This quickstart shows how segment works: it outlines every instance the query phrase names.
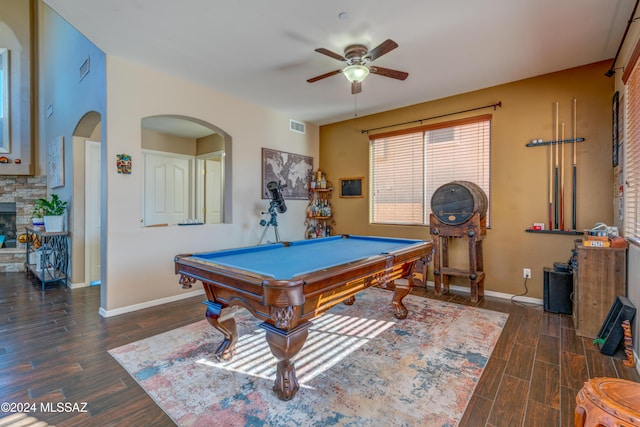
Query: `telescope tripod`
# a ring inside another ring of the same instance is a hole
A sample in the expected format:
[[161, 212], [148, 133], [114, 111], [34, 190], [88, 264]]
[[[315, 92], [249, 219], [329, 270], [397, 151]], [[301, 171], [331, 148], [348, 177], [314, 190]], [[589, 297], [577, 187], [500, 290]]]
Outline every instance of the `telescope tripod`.
[[280, 238], [278, 230], [277, 214], [273, 201], [270, 205], [268, 212], [262, 212], [263, 215], [269, 214], [270, 218], [268, 221], [264, 219], [260, 220], [260, 225], [265, 227], [259, 240], [258, 245], [262, 244], [265, 237], [270, 226], [273, 226], [274, 231], [275, 235], [275, 242], [280, 242]]

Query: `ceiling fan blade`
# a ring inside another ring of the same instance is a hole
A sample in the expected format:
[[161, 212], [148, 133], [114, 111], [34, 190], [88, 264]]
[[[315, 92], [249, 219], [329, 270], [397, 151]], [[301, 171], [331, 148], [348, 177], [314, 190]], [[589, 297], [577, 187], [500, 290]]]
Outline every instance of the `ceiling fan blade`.
[[396, 79], [401, 80], [405, 80], [409, 74], [405, 72], [376, 66], [373, 66], [368, 69], [373, 74], [375, 74]]
[[362, 91], [361, 82], [352, 82], [351, 89], [351, 93], [354, 94], [360, 93]]
[[315, 51], [335, 59], [346, 62], [346, 58], [345, 58], [341, 55], [324, 48], [316, 48]]
[[398, 44], [394, 41], [390, 39], [387, 39], [378, 46], [368, 52], [367, 56], [371, 62], [376, 59], [398, 47]]
[[307, 82], [312, 83], [325, 78], [330, 77], [337, 74], [341, 73], [342, 71], [343, 70], [339, 69], [308, 79]]

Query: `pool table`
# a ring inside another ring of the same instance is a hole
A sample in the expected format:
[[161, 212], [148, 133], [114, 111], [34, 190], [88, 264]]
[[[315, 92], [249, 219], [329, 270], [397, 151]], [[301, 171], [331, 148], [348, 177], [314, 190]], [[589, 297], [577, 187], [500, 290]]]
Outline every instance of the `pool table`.
[[312, 319], [339, 303], [354, 304], [357, 292], [374, 285], [384, 286], [399, 278], [409, 279], [395, 284], [391, 303], [396, 318], [403, 319], [407, 317], [408, 311], [402, 302], [413, 286], [413, 269], [418, 260], [428, 263], [431, 258], [433, 246], [431, 241], [366, 236], [343, 235], [322, 238], [175, 256], [175, 273], [180, 275], [179, 281], [183, 288], [190, 288], [198, 279], [202, 282], [207, 298], [206, 318], [211, 325], [225, 336], [213, 354], [219, 361], [228, 361], [234, 356], [238, 333], [233, 315], [238, 306], [244, 307], [255, 317], [263, 321], [260, 326], [266, 331], [266, 338], [272, 353], [278, 361], [273, 389], [281, 400], [291, 400], [299, 388], [292, 359], [304, 345]]

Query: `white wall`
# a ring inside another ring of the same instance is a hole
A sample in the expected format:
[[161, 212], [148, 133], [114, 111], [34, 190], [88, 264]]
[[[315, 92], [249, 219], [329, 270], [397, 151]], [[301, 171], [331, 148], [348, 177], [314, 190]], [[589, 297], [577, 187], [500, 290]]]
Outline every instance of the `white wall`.
[[[262, 230], [259, 222], [268, 203], [261, 198], [261, 148], [266, 147], [314, 157], [318, 156], [318, 128], [308, 125], [306, 136], [288, 130], [290, 117], [252, 105], [217, 92], [114, 57], [108, 56], [107, 64], [106, 163], [107, 167], [106, 264], [103, 281], [106, 285], [106, 300], [102, 306], [107, 312], [148, 301], [184, 294], [174, 273], [173, 257], [178, 254], [257, 244]], [[145, 228], [140, 226], [142, 189], [141, 160], [141, 118], [161, 114], [173, 114], [193, 117], [213, 124], [232, 136], [232, 153], [233, 216], [232, 223], [185, 227], [178, 226]], [[304, 234], [305, 201], [287, 201], [288, 212], [279, 216], [279, 229], [282, 240], [302, 239]], [[122, 153], [131, 154], [133, 163], [131, 175], [118, 175], [115, 163], [116, 155]]]
[[[107, 56], [47, 6], [40, 2], [39, 10], [40, 48], [42, 59], [40, 66], [39, 131], [40, 164], [46, 166], [46, 143], [61, 134], [65, 139], [65, 186], [54, 190], [64, 200], [70, 200], [72, 210], [74, 189], [72, 136], [78, 124], [86, 113], [94, 111], [101, 115], [103, 184], [102, 197], [103, 221], [102, 232], [102, 293], [101, 314], [110, 315], [185, 295], [174, 272], [174, 256], [180, 253], [206, 251], [230, 247], [256, 244], [262, 231], [260, 213], [268, 207], [268, 201], [262, 199], [261, 148], [265, 147], [315, 157], [318, 165], [319, 139], [317, 126], [307, 125], [307, 135], [289, 132], [289, 117], [115, 57]], [[231, 223], [184, 227], [143, 228], [140, 224], [142, 192], [141, 121], [142, 117], [165, 114], [194, 117], [216, 126], [231, 135], [233, 202]], [[302, 239], [304, 235], [305, 201], [287, 201], [288, 212], [279, 216], [279, 230], [282, 240]], [[116, 154], [132, 154], [132, 175], [117, 175]], [[91, 56], [91, 73], [79, 82], [79, 67], [87, 56]], [[85, 258], [76, 245], [72, 245], [72, 261]], [[46, 115], [47, 105], [52, 105], [52, 115]]]

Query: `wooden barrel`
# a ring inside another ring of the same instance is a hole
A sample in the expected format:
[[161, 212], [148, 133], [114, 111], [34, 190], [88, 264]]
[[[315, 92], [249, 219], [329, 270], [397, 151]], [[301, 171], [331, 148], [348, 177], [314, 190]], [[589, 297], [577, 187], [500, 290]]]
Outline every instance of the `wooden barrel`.
[[453, 181], [439, 187], [434, 193], [431, 199], [431, 210], [438, 220], [445, 224], [452, 225], [460, 225], [470, 220], [474, 213], [478, 213], [481, 219], [485, 216], [488, 208], [488, 199], [485, 193], [477, 184], [467, 181]]

